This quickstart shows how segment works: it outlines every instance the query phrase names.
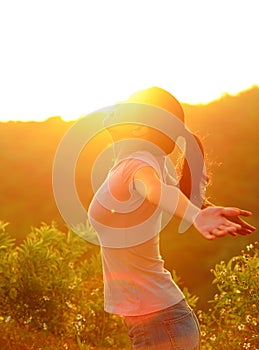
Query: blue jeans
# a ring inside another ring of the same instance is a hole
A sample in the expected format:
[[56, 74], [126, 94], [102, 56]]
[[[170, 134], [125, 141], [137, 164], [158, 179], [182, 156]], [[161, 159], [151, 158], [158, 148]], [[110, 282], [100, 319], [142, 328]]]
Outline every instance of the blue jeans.
[[175, 305], [166, 309], [156, 312], [141, 316], [128, 316], [124, 317], [125, 323], [128, 329], [128, 333], [133, 349], [152, 350], [200, 350], [200, 330], [198, 321], [194, 313], [185, 300], [183, 300]]

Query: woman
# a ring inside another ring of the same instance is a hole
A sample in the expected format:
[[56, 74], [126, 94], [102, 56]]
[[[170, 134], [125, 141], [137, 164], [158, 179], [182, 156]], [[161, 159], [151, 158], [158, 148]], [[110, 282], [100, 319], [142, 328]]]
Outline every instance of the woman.
[[[107, 312], [123, 316], [129, 331], [129, 336], [134, 349], [177, 349], [192, 350], [199, 349], [200, 337], [198, 321], [193, 312], [187, 304], [181, 291], [172, 279], [170, 273], [164, 269], [164, 264], [159, 251], [159, 233], [163, 228], [161, 219], [164, 211], [169, 215], [169, 219], [174, 215], [180, 217], [188, 225], [193, 225], [204, 238], [211, 240], [230, 234], [234, 235], [238, 233], [249, 234], [255, 229], [240, 219], [239, 215], [249, 216], [251, 213], [237, 208], [207, 207], [204, 198], [205, 175], [201, 145], [193, 135], [184, 128], [184, 114], [180, 103], [168, 92], [160, 88], [152, 87], [132, 95], [126, 103], [120, 104], [106, 117], [104, 124], [112, 137], [114, 143], [115, 163], [104, 182], [96, 193], [89, 207], [89, 219], [98, 234], [101, 245], [104, 282], [105, 308]], [[177, 137], [183, 135], [186, 140], [186, 159], [179, 185], [175, 176], [170, 177], [165, 166], [165, 161], [174, 149]], [[196, 153], [191, 154], [196, 147]]]

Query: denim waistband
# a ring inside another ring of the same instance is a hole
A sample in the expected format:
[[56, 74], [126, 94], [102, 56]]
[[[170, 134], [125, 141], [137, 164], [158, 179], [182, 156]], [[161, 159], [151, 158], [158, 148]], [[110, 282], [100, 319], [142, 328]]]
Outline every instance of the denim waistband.
[[139, 323], [138, 322], [138, 321], [143, 322], [141, 321], [148, 320], [154, 318], [163, 314], [163, 315], [167, 313], [168, 311], [169, 313], [172, 311], [176, 308], [183, 307], [191, 309], [184, 298], [181, 301], [168, 307], [164, 309], [159, 310], [151, 313], [141, 315], [131, 316], [123, 316], [124, 319], [126, 323], [129, 322]]

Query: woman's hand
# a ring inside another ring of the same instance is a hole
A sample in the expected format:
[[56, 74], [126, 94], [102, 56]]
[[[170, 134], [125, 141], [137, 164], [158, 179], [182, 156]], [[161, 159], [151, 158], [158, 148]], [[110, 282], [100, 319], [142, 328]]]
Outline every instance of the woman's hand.
[[[209, 240], [213, 240], [218, 237], [222, 237], [229, 234], [236, 235], [236, 233], [242, 231], [242, 224], [239, 223], [240, 219], [237, 220], [238, 216], [248, 212], [241, 210], [237, 208], [227, 207], [220, 207], [214, 206], [212, 207], [208, 207], [200, 211], [196, 216], [193, 223], [195, 227], [205, 238]], [[233, 219], [238, 221], [234, 223]]]
[[241, 226], [240, 229], [238, 229], [234, 235], [236, 236], [238, 234], [245, 236], [250, 234], [257, 230], [256, 229], [254, 226], [253, 226], [244, 221], [240, 216], [248, 217], [252, 215], [253, 214], [249, 211], [238, 209], [240, 210], [240, 214], [237, 216], [231, 216], [225, 215], [226, 218], [230, 221], [238, 224]]

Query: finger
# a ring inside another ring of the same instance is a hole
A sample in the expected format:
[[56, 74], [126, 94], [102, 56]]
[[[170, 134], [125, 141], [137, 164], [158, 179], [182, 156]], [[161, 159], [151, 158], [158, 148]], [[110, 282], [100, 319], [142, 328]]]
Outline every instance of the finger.
[[221, 224], [221, 226], [228, 227], [241, 228], [241, 225], [239, 223], [232, 221], [228, 220], [227, 218], [223, 218]]
[[234, 222], [241, 225], [241, 227], [240, 232], [243, 229], [253, 232], [256, 231], [256, 227], [253, 226], [249, 224], [243, 220], [239, 217], [232, 217], [230, 221], [229, 218], [230, 217], [226, 217], [229, 221]]
[[235, 230], [231, 227], [227, 227], [227, 226], [222, 225], [220, 226], [219, 227], [212, 230], [211, 233], [217, 237], [221, 237], [225, 236], [229, 234], [231, 234], [235, 236], [236, 236]]
[[256, 227], [255, 227], [251, 225], [246, 225], [245, 228], [252, 231], [252, 232], [256, 231]]
[[216, 236], [208, 231], [203, 231], [201, 232], [203, 236], [203, 237], [207, 239], [208, 240], [215, 240], [216, 238]]
[[245, 221], [238, 217], [237, 217], [235, 221], [233, 221], [239, 224], [243, 227], [248, 229], [253, 230], [255, 231], [256, 229], [255, 227]]
[[240, 215], [243, 216], [247, 217], [252, 215], [252, 212], [245, 210], [239, 209], [240, 211]]
[[229, 226], [221, 225], [220, 228], [222, 230], [226, 230], [228, 234], [229, 234], [235, 237], [237, 236], [236, 229], [231, 226], [227, 225]]
[[221, 214], [227, 216], [239, 216], [241, 211], [240, 209], [232, 207], [225, 207], [221, 208]]
[[239, 215], [243, 216], [248, 217], [252, 215], [252, 212], [250, 211], [245, 210], [233, 207], [225, 207], [221, 209], [226, 213], [226, 212], [229, 214], [225, 214], [223, 215], [227, 215], [234, 216]]
[[223, 218], [222, 219], [221, 223], [220, 221], [220, 226], [223, 226], [230, 230], [237, 231], [241, 229], [242, 227], [241, 225], [234, 222], [227, 220], [229, 219]]
[[253, 232], [254, 231], [256, 231], [256, 228], [253, 226], [244, 222], [241, 222], [241, 224], [242, 228], [247, 229]]
[[247, 229], [242, 227], [241, 229], [237, 231], [237, 233], [244, 236], [252, 234], [254, 231]]
[[230, 231], [229, 234], [233, 236], [233, 237], [237, 237], [237, 233], [235, 232]]

